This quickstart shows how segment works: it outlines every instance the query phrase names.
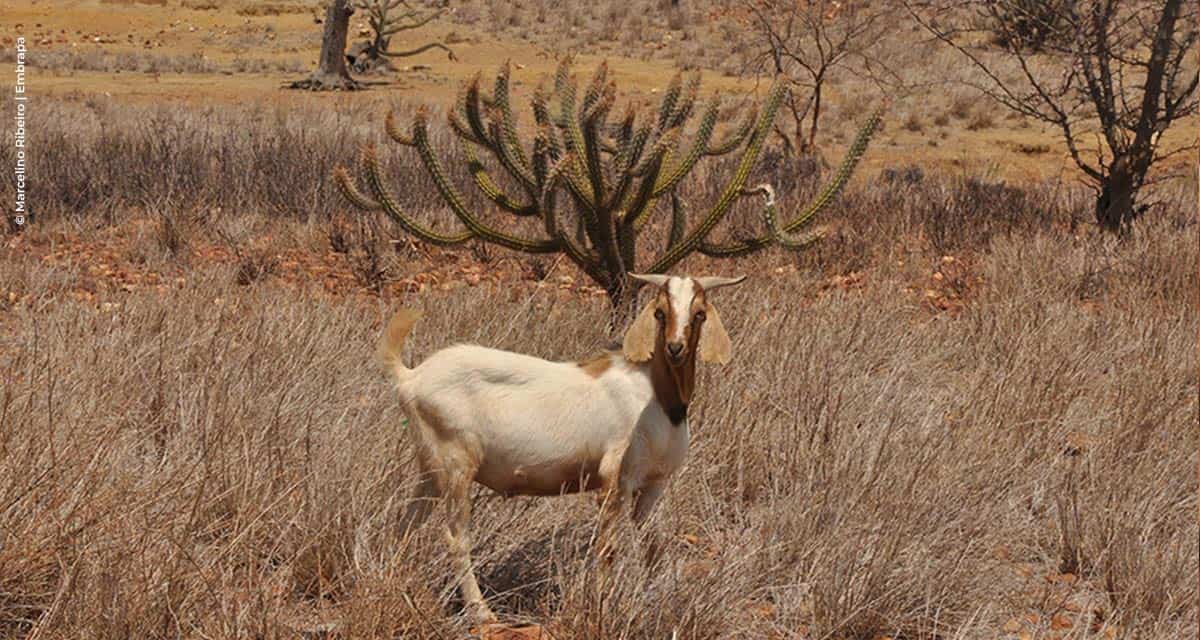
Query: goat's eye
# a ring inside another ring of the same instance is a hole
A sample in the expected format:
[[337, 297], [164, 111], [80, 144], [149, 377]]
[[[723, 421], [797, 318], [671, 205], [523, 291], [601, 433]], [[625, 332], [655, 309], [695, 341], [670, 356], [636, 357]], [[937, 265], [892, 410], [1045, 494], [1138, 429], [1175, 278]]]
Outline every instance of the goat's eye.
[[660, 309], [656, 309], [654, 315], [657, 320], [661, 322], [665, 320], [665, 316], [664, 312]]
[[694, 319], [698, 321], [704, 321], [706, 318], [706, 314], [704, 310], [700, 310], [695, 313]]

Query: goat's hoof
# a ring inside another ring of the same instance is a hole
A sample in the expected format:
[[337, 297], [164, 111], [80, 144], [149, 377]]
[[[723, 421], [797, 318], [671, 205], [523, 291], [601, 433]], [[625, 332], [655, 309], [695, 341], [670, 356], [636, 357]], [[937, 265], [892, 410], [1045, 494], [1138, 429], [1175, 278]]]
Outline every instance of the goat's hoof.
[[485, 602], [470, 603], [467, 608], [470, 620], [476, 624], [481, 625], [498, 622], [498, 618], [490, 609]]

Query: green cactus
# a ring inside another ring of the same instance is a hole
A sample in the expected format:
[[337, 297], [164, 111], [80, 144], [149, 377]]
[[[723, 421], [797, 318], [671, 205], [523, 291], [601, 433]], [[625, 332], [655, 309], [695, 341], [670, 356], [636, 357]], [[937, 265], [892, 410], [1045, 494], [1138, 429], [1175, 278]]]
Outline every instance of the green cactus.
[[[420, 108], [409, 133], [402, 132], [389, 112], [385, 125], [390, 139], [415, 149], [444, 201], [465, 230], [448, 234], [428, 228], [407, 215], [382, 179], [375, 149], [369, 145], [362, 153], [361, 167], [369, 193], [364, 193], [343, 166], [335, 169], [335, 180], [345, 197], [360, 210], [382, 211], [413, 236], [435, 245], [455, 245], [474, 238], [527, 253], [563, 253], [607, 292], [615, 310], [623, 310], [634, 297], [629, 272], [664, 273], [695, 251], [713, 257], [741, 256], [774, 244], [797, 250], [820, 238], [819, 233], [801, 231], [833, 200], [849, 179], [880, 122], [883, 106], [863, 125], [837, 173], [819, 195], [787, 222], [777, 220], [774, 192], [768, 184], [747, 190], [745, 184], [757, 160], [787, 89], [780, 83], [771, 88], [761, 109], [750, 109], [742, 121], [720, 134], [716, 130], [719, 101], [715, 97], [698, 110], [699, 74], [676, 76], [664, 93], [656, 114], [645, 115], [631, 105], [617, 123], [608, 122], [616, 100], [615, 84], [608, 79], [607, 64], [601, 64], [581, 97], [567, 59], [561, 62], [549, 88], [544, 80], [533, 93], [532, 110], [536, 126], [528, 152], [523, 144], [510, 101], [509, 65], [499, 70], [491, 96], [483, 95], [478, 76], [465, 84], [448, 116], [449, 126], [460, 139], [467, 166], [479, 191], [497, 208], [512, 215], [541, 219], [542, 237], [523, 237], [495, 229], [469, 208], [432, 147], [428, 135], [428, 112]], [[734, 175], [708, 211], [692, 221], [675, 190], [703, 157], [733, 153], [742, 150]], [[713, 244], [706, 239], [739, 198], [757, 194], [767, 196], [763, 211], [767, 231], [763, 236], [725, 244]], [[666, 196], [671, 214], [669, 237], [660, 256], [645, 256], [638, 252], [638, 238]], [[482, 147], [510, 177], [516, 193], [506, 193], [476, 154]], [[695, 110], [701, 112], [695, 129], [686, 141], [684, 131]]]

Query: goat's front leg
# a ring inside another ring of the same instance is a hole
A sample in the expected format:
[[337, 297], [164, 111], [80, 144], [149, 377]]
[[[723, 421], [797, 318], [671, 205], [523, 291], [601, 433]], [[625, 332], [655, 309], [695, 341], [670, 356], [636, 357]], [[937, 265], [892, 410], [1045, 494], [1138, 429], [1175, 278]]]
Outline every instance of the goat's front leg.
[[623, 506], [631, 502], [632, 492], [622, 486], [612, 486], [600, 493], [601, 522], [596, 547], [603, 568], [607, 569], [611, 565], [615, 551], [617, 527], [619, 522]]
[[[640, 529], [645, 523], [664, 490], [665, 484], [660, 481], [649, 484], [638, 493], [631, 517], [636, 526]], [[659, 556], [660, 546], [657, 534], [653, 530], [646, 532], [646, 551], [644, 559], [646, 566], [651, 567], [656, 564]]]
[[597, 494], [597, 502], [600, 509], [600, 524], [595, 549], [605, 571], [611, 565], [615, 531], [623, 505], [631, 503], [632, 491], [623, 470], [626, 446], [611, 448], [601, 461], [598, 470], [602, 487], [601, 491]]
[[655, 505], [661, 496], [664, 490], [664, 483], [660, 482], [654, 482], [644, 487], [637, 496], [632, 515], [632, 521], [640, 527], [645, 521], [652, 511]]

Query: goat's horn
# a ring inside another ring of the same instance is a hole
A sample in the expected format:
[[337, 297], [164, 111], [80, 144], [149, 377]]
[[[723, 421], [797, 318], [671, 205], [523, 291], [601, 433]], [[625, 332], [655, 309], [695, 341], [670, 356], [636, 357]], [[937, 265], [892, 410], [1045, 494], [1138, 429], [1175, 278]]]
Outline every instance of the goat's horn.
[[741, 276], [732, 278], [715, 276], [695, 278], [695, 280], [701, 287], [704, 291], [711, 291], [718, 288], [739, 284], [745, 280], [747, 276]]
[[649, 284], [660, 287], [665, 285], [670, 278], [670, 276], [661, 274], [642, 274], [628, 273], [628, 276], [633, 279]]

